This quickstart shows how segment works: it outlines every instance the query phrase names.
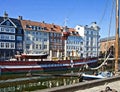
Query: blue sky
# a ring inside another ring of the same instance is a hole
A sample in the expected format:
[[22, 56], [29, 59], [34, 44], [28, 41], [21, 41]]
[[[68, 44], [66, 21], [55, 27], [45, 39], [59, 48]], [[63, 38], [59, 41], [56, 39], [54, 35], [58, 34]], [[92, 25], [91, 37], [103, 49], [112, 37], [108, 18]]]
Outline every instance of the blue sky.
[[[69, 27], [73, 28], [77, 25], [88, 25], [92, 22], [97, 22], [101, 29], [100, 32], [101, 38], [109, 36], [108, 35], [108, 33], [110, 21], [110, 15], [112, 8], [112, 1], [114, 0], [0, 0], [0, 16], [3, 16], [5, 10], [8, 13], [9, 17], [18, 18], [18, 16], [23, 16], [23, 19], [35, 21], [39, 21], [40, 22], [44, 21], [47, 23], [53, 23], [62, 26], [64, 26], [64, 21], [66, 18], [67, 22], [66, 25]], [[115, 25], [114, 27], [115, 21], [114, 23], [115, 17], [114, 19], [115, 15], [113, 11], [112, 23], [110, 35], [114, 35], [115, 33]], [[104, 18], [103, 16], [104, 14]]]

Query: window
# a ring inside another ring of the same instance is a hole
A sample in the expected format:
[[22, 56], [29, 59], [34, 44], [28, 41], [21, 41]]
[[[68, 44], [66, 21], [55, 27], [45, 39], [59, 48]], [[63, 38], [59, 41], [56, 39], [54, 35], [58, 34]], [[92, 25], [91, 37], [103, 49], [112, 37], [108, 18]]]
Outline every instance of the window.
[[15, 44], [13, 43], [11, 43], [11, 49], [14, 49], [15, 48]]
[[89, 49], [87, 46], [86, 50], [88, 51]]
[[34, 35], [35, 33], [36, 32], [31, 33]]
[[4, 29], [6, 30], [4, 31], [9, 32], [9, 29], [7, 28]]
[[25, 39], [29, 41], [30, 39], [30, 37], [28, 37]]
[[4, 47], [9, 48], [9, 43], [6, 43], [6, 46]]
[[38, 35], [38, 32], [36, 32], [36, 35]]
[[80, 30], [80, 28], [77, 29]]
[[1, 35], [1, 39], [4, 40], [4, 35]]
[[38, 44], [36, 44], [36, 49], [38, 49]]
[[13, 42], [1, 42], [0, 44], [0, 48], [9, 49], [15, 49], [15, 43]]
[[0, 39], [5, 40], [15, 40], [15, 35], [10, 35], [4, 34], [0, 34]]
[[47, 36], [47, 33], [44, 33], [44, 36]]
[[11, 33], [15, 33], [15, 28], [10, 28], [4, 27], [6, 28], [2, 27], [0, 29], [1, 32]]
[[40, 43], [39, 48], [40, 50], [42, 47]]
[[44, 45], [44, 49], [47, 49], [47, 45]]
[[29, 25], [26, 25], [26, 28], [29, 28]]
[[15, 35], [11, 35], [10, 40], [15, 40]]
[[33, 43], [32, 48], [33, 49], [35, 49], [35, 45]]
[[30, 49], [30, 44], [26, 44], [26, 49]]
[[26, 31], [26, 34], [30, 34], [30, 31]]
[[40, 27], [37, 27], [37, 30], [40, 30]]
[[44, 28], [41, 28], [41, 30], [44, 30]]
[[3, 32], [4, 30], [4, 28], [2, 26], [0, 31]]
[[41, 35], [41, 32], [39, 32], [39, 35]]
[[33, 36], [32, 40], [35, 41], [35, 38]]
[[45, 42], [47, 42], [47, 39], [44, 39]]
[[20, 43], [17, 43], [17, 49], [22, 49], [22, 42], [18, 42]]
[[32, 26], [33, 31], [34, 30], [34, 26]]
[[22, 30], [20, 29], [16, 32], [19, 34], [23, 33], [22, 32]]
[[0, 44], [1, 46], [0, 47], [3, 48], [4, 48], [4, 43], [2, 43]]
[[22, 41], [22, 36], [17, 36], [17, 40], [20, 41]]
[[50, 33], [50, 36], [53, 36], [53, 33]]
[[15, 33], [15, 28], [11, 28], [10, 31], [11, 33]]
[[39, 38], [36, 38], [36, 41], [39, 41]]

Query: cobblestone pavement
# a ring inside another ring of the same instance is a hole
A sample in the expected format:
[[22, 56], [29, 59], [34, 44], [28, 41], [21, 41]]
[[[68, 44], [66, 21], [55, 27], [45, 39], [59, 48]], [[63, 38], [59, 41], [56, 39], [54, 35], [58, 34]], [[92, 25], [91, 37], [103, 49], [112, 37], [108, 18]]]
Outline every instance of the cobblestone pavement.
[[[114, 89], [118, 91], [116, 92], [120, 92], [120, 81], [114, 81], [116, 82], [106, 83], [104, 85], [96, 86], [98, 87], [93, 87], [88, 89], [75, 91], [76, 92], [100, 92], [101, 90], [105, 90], [108, 85], [111, 89]], [[106, 91], [109, 92], [113, 92], [111, 91]]]

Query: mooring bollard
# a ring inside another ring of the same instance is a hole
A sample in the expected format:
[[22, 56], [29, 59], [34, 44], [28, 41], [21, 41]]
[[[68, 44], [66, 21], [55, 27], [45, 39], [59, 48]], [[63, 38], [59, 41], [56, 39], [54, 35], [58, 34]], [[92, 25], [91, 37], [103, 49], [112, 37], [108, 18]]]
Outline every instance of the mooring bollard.
[[112, 89], [108, 86], [104, 89], [106, 90], [102, 90], [99, 92], [119, 92], [117, 90], [113, 89]]

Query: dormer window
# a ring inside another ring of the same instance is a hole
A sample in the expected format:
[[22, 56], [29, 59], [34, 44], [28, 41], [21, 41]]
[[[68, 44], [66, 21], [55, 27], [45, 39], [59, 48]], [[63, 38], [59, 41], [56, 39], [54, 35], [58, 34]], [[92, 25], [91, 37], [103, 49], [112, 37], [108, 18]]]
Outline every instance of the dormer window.
[[26, 25], [26, 28], [30, 28], [29, 25]]
[[29, 28], [32, 28], [32, 26], [29, 26]]
[[42, 28], [38, 27], [37, 26], [37, 30], [40, 30]]
[[34, 26], [34, 30], [37, 30], [37, 26]]
[[51, 28], [51, 31], [53, 31], [53, 28]]
[[57, 28], [55, 27], [57, 26], [53, 25], [54, 28]]
[[79, 34], [77, 31], [76, 34]]
[[34, 26], [32, 26], [33, 31], [34, 30]]
[[41, 27], [39, 27], [39, 30], [41, 30]]
[[44, 30], [47, 30], [47, 27], [44, 27]]
[[43, 30], [44, 30], [44, 28], [40, 28]]
[[76, 34], [74, 33], [76, 32], [72, 31], [72, 35]]

